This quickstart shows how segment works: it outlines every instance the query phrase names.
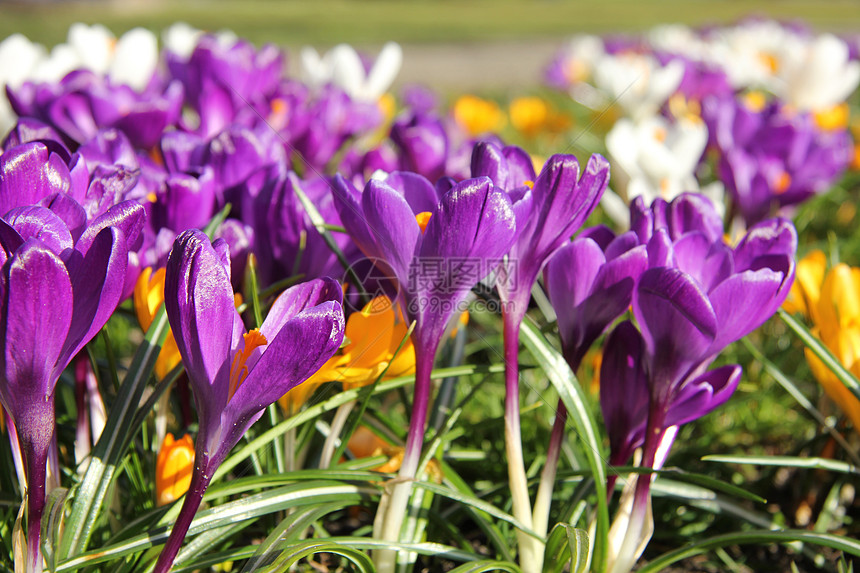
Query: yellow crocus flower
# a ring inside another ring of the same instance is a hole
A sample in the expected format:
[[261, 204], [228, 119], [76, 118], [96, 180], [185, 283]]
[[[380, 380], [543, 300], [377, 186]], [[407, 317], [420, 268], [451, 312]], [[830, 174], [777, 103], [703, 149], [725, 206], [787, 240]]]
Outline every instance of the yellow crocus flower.
[[176, 441], [172, 433], [168, 433], [165, 437], [157, 456], [155, 481], [156, 487], [156, 505], [160, 507], [173, 502], [186, 493], [190, 485], [194, 461], [194, 447], [191, 437], [187, 434]]
[[[856, 376], [860, 376], [860, 268], [852, 268], [845, 264], [839, 264], [828, 273], [823, 282], [815, 308], [817, 312], [812, 313], [815, 326], [813, 332], [817, 334], [826, 347], [837, 357], [844, 366]], [[850, 418], [855, 428], [860, 432], [860, 401], [836, 377], [830, 370], [807, 349], [805, 352], [813, 374], [828, 394]]]
[[[153, 273], [152, 268], [148, 267], [141, 272], [137, 281], [133, 295], [134, 305], [139, 324], [145, 332], [150, 326], [164, 299], [165, 268], [161, 268]], [[155, 369], [156, 376], [160, 379], [164, 379], [172, 369], [180, 363], [181, 359], [173, 334], [169, 331], [163, 345], [156, 362]]]
[[463, 95], [454, 102], [453, 111], [456, 122], [472, 137], [488, 133], [497, 132], [503, 128], [506, 122], [505, 114], [495, 102], [472, 95]]
[[[386, 378], [393, 378], [413, 373], [415, 368], [415, 357], [411, 337], [404, 340], [409, 328], [397, 316], [395, 308], [387, 297], [381, 296], [372, 300], [359, 312], [355, 312], [348, 318], [345, 330], [345, 338], [348, 342], [339, 353], [330, 359], [307, 381], [288, 392], [279, 402], [287, 415], [291, 415], [298, 411], [315, 389], [324, 382], [332, 381], [341, 382], [346, 390], [371, 384], [387, 367]], [[402, 340], [403, 345], [398, 352]]]
[[825, 254], [819, 250], [814, 250], [798, 261], [796, 268], [796, 275], [789, 294], [783, 306], [786, 311], [792, 313], [801, 313], [815, 324], [819, 323], [818, 312], [818, 304], [820, 296], [821, 286], [824, 281], [827, 262]]

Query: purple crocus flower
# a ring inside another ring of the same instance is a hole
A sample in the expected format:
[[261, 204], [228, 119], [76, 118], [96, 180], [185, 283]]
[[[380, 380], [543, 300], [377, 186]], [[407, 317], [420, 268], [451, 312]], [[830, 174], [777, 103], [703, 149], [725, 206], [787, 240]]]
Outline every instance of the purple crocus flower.
[[816, 194], [828, 190], [844, 172], [851, 160], [853, 147], [850, 136], [845, 129], [826, 131], [817, 126], [811, 114], [785, 109], [776, 101], [757, 110], [735, 98], [708, 98], [703, 110], [713, 141], [720, 154], [717, 167], [718, 175], [732, 195], [742, 216], [748, 225], [764, 219], [779, 209], [801, 203]]
[[157, 143], [165, 129], [179, 119], [183, 96], [182, 86], [175, 82], [164, 87], [140, 93], [125, 85], [115, 85], [89, 71], [79, 70], [69, 74], [57, 84], [38, 84], [26, 83], [17, 90], [7, 89], [11, 105], [18, 115], [35, 117], [49, 124], [77, 143], [83, 143], [95, 135], [99, 128], [114, 127], [125, 133], [136, 148], [150, 149]]
[[[60, 375], [78, 351], [98, 333], [122, 299], [128, 256], [128, 242], [133, 240], [142, 227], [143, 209], [137, 204], [126, 202], [116, 206], [84, 228], [82, 233], [70, 227], [66, 221], [86, 221], [82, 207], [69, 200], [52, 204], [54, 210], [41, 206], [15, 207], [0, 219], [0, 259], [2, 266], [0, 277], [0, 322], [2, 326], [3, 362], [0, 383], [0, 401], [15, 422], [28, 481], [28, 571], [42, 571], [42, 560], [39, 550], [40, 522], [45, 500], [46, 459], [54, 434], [54, 388]], [[29, 181], [38, 181], [39, 170], [34, 170]]]
[[247, 332], [235, 307], [230, 277], [228, 246], [222, 239], [211, 242], [202, 231], [190, 230], [180, 234], [168, 259], [165, 283], [165, 304], [169, 322], [194, 392], [199, 422], [199, 432], [196, 442], [195, 465], [189, 492], [155, 568], [158, 573], [169, 570], [214, 473], [232, 448], [267, 407], [319, 369], [338, 349], [343, 338], [344, 320], [341, 304], [342, 292], [338, 282], [328, 278], [311, 281], [288, 289], [275, 302], [261, 327]]
[[[416, 365], [416, 376], [413, 408], [400, 475], [405, 481], [394, 490], [383, 521], [382, 539], [393, 540], [398, 538], [413, 478], [417, 470], [422, 447], [431, 387], [430, 375], [437, 350], [449, 320], [460, 310], [470, 289], [491, 270], [508, 250], [514, 238], [515, 220], [510, 199], [486, 177], [469, 179], [455, 185], [439, 199], [433, 185], [421, 175], [405, 172], [394, 172], [384, 181], [370, 180], [361, 194], [346, 180], [339, 175], [334, 178], [335, 203], [347, 231], [366, 256], [377, 260], [399, 287], [401, 302], [408, 320], [416, 323], [413, 335]], [[387, 553], [379, 561], [389, 565]]]
[[264, 118], [268, 111], [267, 98], [276, 90], [283, 71], [284, 56], [281, 50], [270, 44], [257, 49], [247, 41], [239, 40], [229, 44], [214, 36], [207, 35], [200, 38], [188, 59], [168, 51], [165, 55], [166, 63], [172, 77], [179, 81], [184, 88], [186, 101], [199, 117], [199, 124], [195, 131], [206, 137], [212, 137], [232, 125], [251, 127], [259, 123], [260, 113]]
[[565, 358], [573, 371], [577, 371], [587, 351], [608, 326], [629, 308], [636, 282], [648, 264], [646, 245], [640, 243], [635, 233], [629, 231], [617, 237], [605, 225], [586, 230], [572, 242], [564, 246], [549, 262], [544, 273], [544, 281], [549, 299], [557, 315], [559, 333]]
[[[624, 322], [610, 338], [601, 372], [601, 403], [610, 435], [612, 463], [624, 463], [636, 447], [643, 447], [641, 467], [660, 468], [676, 435], [676, 426], [704, 415], [729, 398], [740, 378], [738, 367], [726, 367], [711, 371], [706, 370], [722, 349], [762, 325], [786, 298], [794, 276], [797, 236], [793, 226], [785, 219], [770, 219], [753, 226], [734, 249], [720, 239], [711, 238], [706, 224], [698, 231], [695, 223], [710, 220], [708, 200], [682, 196], [671, 203], [655, 202], [650, 216], [642, 217], [653, 222], [647, 247], [650, 268], [642, 273], [633, 295], [632, 308], [639, 330]], [[646, 527], [651, 478], [640, 476], [635, 487], [630, 515], [612, 526], [624, 530], [613, 538], [624, 540], [612, 550], [613, 570], [628, 570], [650, 534]], [[671, 230], [657, 221], [671, 221]], [[699, 207], [695, 209], [678, 209], [680, 205]], [[647, 411], [642, 402], [647, 395]]]
[[434, 181], [446, 174], [446, 167], [450, 146], [448, 135], [443, 122], [434, 111], [412, 111], [396, 119], [392, 125], [390, 137], [400, 153], [402, 170], [414, 172]]
[[[603, 157], [596, 155], [591, 157], [581, 177], [578, 161], [571, 155], [555, 155], [548, 160], [537, 178], [529, 155], [518, 147], [500, 147], [487, 141], [476, 144], [472, 157], [472, 176], [487, 176], [510, 197], [516, 218], [516, 239], [501, 266], [496, 284], [502, 304], [506, 382], [505, 424], [509, 474], [514, 503], [514, 515], [528, 526], [533, 524], [523, 462], [519, 413], [518, 355], [519, 351], [519, 331], [530, 301], [532, 288], [543, 267], [553, 254], [565, 244], [584, 222], [600, 200], [609, 180], [609, 164]], [[530, 546], [534, 543], [524, 534], [520, 534], [520, 546], [526, 560], [540, 559], [540, 549]]]

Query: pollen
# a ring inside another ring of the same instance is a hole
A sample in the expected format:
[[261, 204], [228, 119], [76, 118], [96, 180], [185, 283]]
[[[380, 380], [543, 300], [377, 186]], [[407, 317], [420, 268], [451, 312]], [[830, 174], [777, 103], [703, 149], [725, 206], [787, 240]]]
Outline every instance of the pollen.
[[418, 213], [415, 217], [418, 224], [420, 228], [422, 233], [424, 233], [432, 215], [432, 213], [428, 211]]
[[228, 401], [231, 399], [246, 377], [248, 373], [247, 361], [255, 349], [268, 344], [267, 340], [258, 329], [254, 329], [243, 335], [244, 343], [244, 347], [236, 351], [231, 367], [230, 374], [230, 381], [228, 393]]
[[529, 189], [533, 189], [534, 187], [534, 182], [530, 180], [527, 180], [523, 182], [523, 185], [529, 188]]

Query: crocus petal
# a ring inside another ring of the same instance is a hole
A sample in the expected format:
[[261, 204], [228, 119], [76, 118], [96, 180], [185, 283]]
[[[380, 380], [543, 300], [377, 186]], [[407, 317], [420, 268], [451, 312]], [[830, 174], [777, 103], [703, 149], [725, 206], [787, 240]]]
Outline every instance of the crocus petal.
[[86, 212], [80, 204], [66, 194], [59, 193], [45, 198], [38, 204], [49, 209], [61, 219], [68, 229], [74, 241], [77, 242], [85, 229], [87, 221], [87, 216]]
[[405, 198], [395, 190], [383, 182], [372, 180], [367, 185], [362, 197], [362, 208], [367, 224], [374, 236], [377, 249], [384, 259], [390, 266], [399, 281], [404, 284], [408, 278], [409, 263], [415, 253], [415, 247], [421, 232], [414, 213]]
[[[200, 396], [197, 402], [211, 408], [211, 412], [220, 412], [226, 402], [234, 334], [234, 326], [237, 316], [231, 284], [220, 257], [204, 233], [198, 230], [188, 230], [178, 236], [167, 262], [165, 284], [165, 306], [173, 334], [195, 392]], [[211, 419], [201, 423], [211, 423]]]
[[14, 208], [3, 217], [15, 230], [24, 241], [31, 238], [36, 239], [55, 254], [64, 257], [64, 251], [73, 247], [74, 243], [69, 230], [62, 219], [44, 207], [32, 206]]
[[57, 377], [76, 353], [98, 333], [110, 317], [123, 297], [126, 271], [128, 263], [128, 250], [124, 235], [118, 228], [109, 227], [104, 229], [97, 235], [89, 249], [83, 256], [76, 250], [67, 263], [74, 296], [74, 307], [71, 325], [63, 347], [63, 354], [57, 365], [56, 373]]
[[471, 177], [477, 177], [486, 176], [503, 188], [507, 190], [508, 176], [509, 173], [506, 160], [500, 147], [491, 142], [485, 141], [481, 141], [476, 144], [473, 150], [471, 160]]
[[91, 222], [76, 244], [76, 249], [85, 254], [95, 238], [104, 228], [115, 227], [122, 231], [130, 250], [135, 250], [140, 247], [143, 238], [141, 233], [145, 220], [145, 211], [141, 205], [132, 201], [125, 201], [112, 207]]
[[793, 224], [785, 219], [771, 219], [757, 224], [750, 228], [747, 233], [735, 249], [735, 263], [737, 272], [753, 268], [755, 259], [763, 256], [776, 254], [787, 255], [793, 258], [797, 248], [797, 233]]
[[329, 300], [299, 313], [287, 322], [268, 344], [257, 362], [251, 369], [247, 377], [227, 404], [222, 417], [225, 427], [241, 427], [250, 416], [261, 411], [320, 369], [327, 360], [332, 357], [340, 346], [343, 338], [344, 322], [342, 307], [337, 301]]
[[13, 207], [34, 204], [43, 198], [61, 192], [68, 192], [70, 185], [70, 176], [68, 168], [58, 155], [49, 153], [48, 149], [43, 143], [33, 142], [16, 147], [0, 155], [0, 217]]
[[622, 464], [628, 461], [636, 447], [641, 446], [648, 417], [649, 397], [647, 376], [642, 363], [643, 343], [639, 333], [630, 321], [624, 321], [617, 326], [607, 338], [600, 373], [600, 404], [610, 441], [612, 464]]
[[287, 321], [291, 319], [304, 310], [328, 301], [334, 301], [342, 305], [343, 291], [338, 282], [328, 277], [324, 277], [296, 285], [288, 289], [280, 295], [272, 306], [264, 322], [260, 328], [262, 334], [268, 339], [273, 338]]
[[403, 59], [402, 49], [399, 44], [392, 42], [387, 42], [379, 54], [373, 66], [368, 75], [363, 90], [363, 94], [367, 100], [371, 100], [379, 97], [386, 92], [393, 82], [400, 70]]
[[724, 403], [731, 397], [741, 378], [742, 370], [739, 365], [727, 365], [704, 373], [696, 379], [684, 384], [671, 405], [667, 414], [666, 425], [681, 425], [699, 418], [709, 413]]
[[349, 235], [355, 242], [361, 251], [368, 257], [378, 257], [382, 255], [378, 250], [374, 236], [363, 214], [361, 193], [347, 180], [342, 175], [336, 174], [332, 181], [332, 194], [338, 215]]
[[411, 208], [413, 213], [430, 212], [434, 211], [438, 202], [438, 198], [434, 186], [424, 177], [418, 174], [409, 172], [396, 171], [392, 173], [384, 180], [387, 185], [401, 193]]
[[702, 292], [694, 279], [677, 268], [652, 268], [643, 273], [633, 299], [633, 308], [649, 353], [652, 358], [652, 391], [661, 396], [681, 381], [690, 369], [707, 357], [707, 352], [717, 333], [717, 319], [708, 297]]
[[719, 326], [719, 331], [713, 343], [713, 353], [718, 352], [727, 345], [745, 336], [765, 322], [771, 315], [782, 301], [780, 300], [774, 305], [776, 295], [784, 281], [784, 274], [770, 269], [762, 269], [755, 271], [747, 271], [732, 276], [721, 283], [709, 294]]
[[47, 249], [34, 238], [23, 244], [11, 259], [6, 287], [4, 311], [5, 335], [5, 386], [14, 403], [15, 395], [37, 395], [42, 397], [51, 395], [57, 378], [52, 375], [54, 367], [62, 352], [62, 347], [71, 323], [73, 304], [72, 286], [65, 266], [58, 256]]

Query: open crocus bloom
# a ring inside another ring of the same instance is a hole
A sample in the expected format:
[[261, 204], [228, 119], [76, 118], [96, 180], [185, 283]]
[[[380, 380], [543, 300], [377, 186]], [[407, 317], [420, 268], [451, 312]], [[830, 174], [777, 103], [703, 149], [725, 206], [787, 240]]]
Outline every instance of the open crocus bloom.
[[178, 236], [167, 262], [165, 284], [165, 305], [171, 328], [193, 389], [199, 420], [194, 467], [188, 494], [168, 540], [154, 570], [160, 573], [168, 571], [175, 558], [212, 477], [231, 449], [270, 404], [303, 382], [324, 364], [340, 347], [344, 330], [341, 286], [331, 278], [319, 279], [293, 286], [278, 297], [260, 328], [247, 331], [235, 307], [230, 277], [229, 249], [223, 238], [212, 243], [200, 230], [188, 230]]
[[341, 304], [342, 290], [332, 279], [320, 279], [292, 287], [278, 298], [261, 327], [247, 332], [235, 307], [229, 269], [229, 255], [226, 243], [220, 239], [213, 243], [199, 230], [189, 230], [180, 235], [168, 260], [165, 289], [165, 302], [172, 331], [193, 387], [199, 416], [198, 465], [219, 463], [266, 407], [319, 369], [338, 349], [343, 338], [344, 322]]
[[387, 42], [380, 52], [375, 63], [367, 70], [361, 58], [354, 48], [346, 44], [340, 44], [321, 57], [316, 50], [307, 46], [302, 49], [301, 54], [302, 71], [307, 82], [314, 87], [320, 87], [330, 83], [344, 90], [350, 97], [361, 101], [372, 102], [378, 100], [389, 88], [399, 72], [403, 58], [401, 46], [394, 42]]

